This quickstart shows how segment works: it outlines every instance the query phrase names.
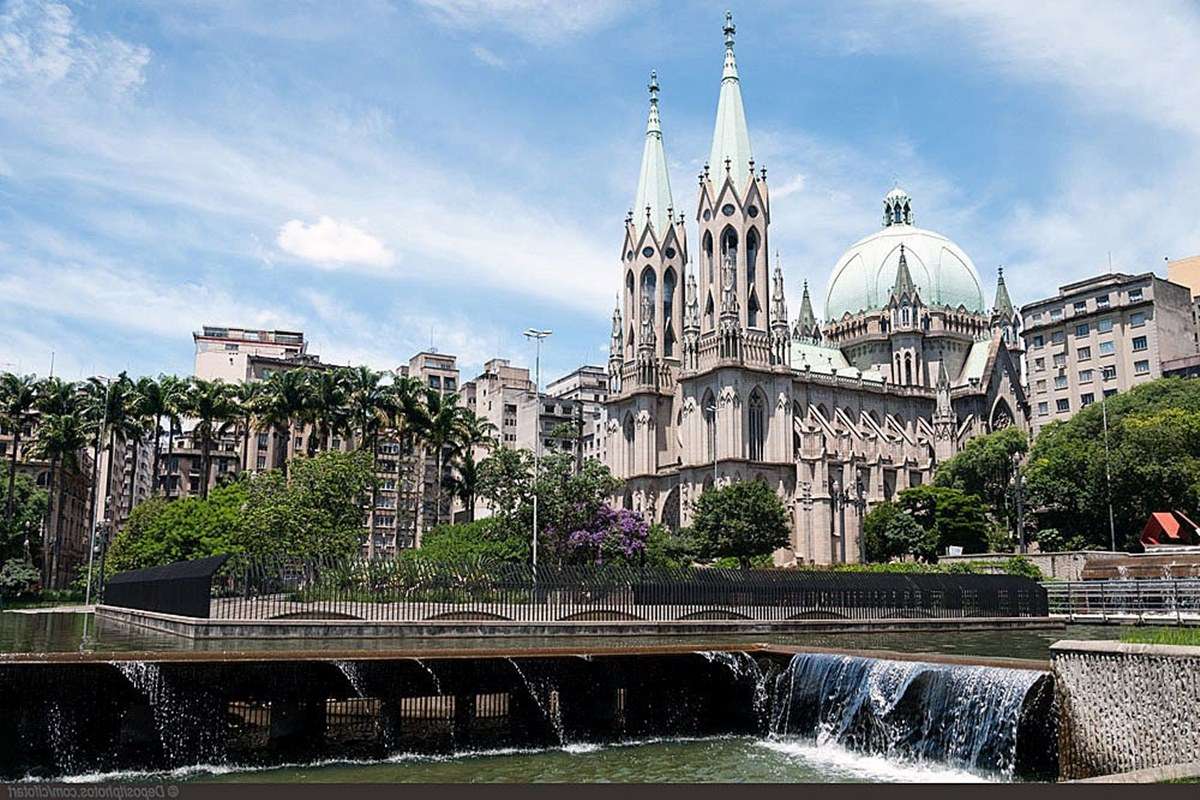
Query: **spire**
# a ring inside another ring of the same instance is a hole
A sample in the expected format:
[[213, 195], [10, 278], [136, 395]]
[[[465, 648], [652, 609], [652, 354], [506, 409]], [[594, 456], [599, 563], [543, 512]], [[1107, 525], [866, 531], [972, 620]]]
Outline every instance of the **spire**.
[[803, 286], [803, 292], [800, 312], [793, 334], [793, 338], [811, 343], [817, 343], [820, 338], [820, 329], [813, 310], [807, 280]]
[[1006, 321], [1011, 320], [1014, 315], [1014, 309], [1006, 287], [1003, 271], [1003, 267], [998, 267], [998, 275], [995, 299], [993, 307], [993, 313], [999, 316]]
[[640, 173], [633, 206], [635, 219], [644, 219], [651, 224], [660, 241], [671, 224], [670, 211], [673, 205], [658, 109], [658, 96], [659, 88], [656, 73], [652, 70], [648, 87], [650, 97], [647, 127]]
[[777, 252], [776, 264], [772, 278], [771, 321], [773, 327], [781, 322], [786, 327], [787, 321], [787, 314], [784, 290], [784, 279]]
[[907, 262], [905, 252], [905, 246], [901, 242], [900, 251], [899, 264], [896, 277], [896, 281], [892, 291], [892, 297], [901, 297], [907, 294], [910, 297], [915, 297], [917, 293], [916, 288], [910, 273]]
[[732, 175], [739, 191], [744, 187], [753, 159], [734, 52], [734, 35], [736, 31], [731, 13], [727, 11], [725, 15], [725, 58], [709, 165], [714, 183], [719, 189], [727, 173]]

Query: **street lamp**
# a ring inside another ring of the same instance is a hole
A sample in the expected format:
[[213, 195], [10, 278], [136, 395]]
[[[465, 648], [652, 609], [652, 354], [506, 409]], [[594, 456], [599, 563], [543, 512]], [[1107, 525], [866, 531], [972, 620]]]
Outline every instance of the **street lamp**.
[[[832, 507], [838, 513], [836, 522], [839, 535], [839, 563], [846, 563], [845, 520], [845, 503], [849, 496], [847, 492], [841, 486], [836, 478], [832, 480], [830, 490]], [[836, 521], [831, 520], [831, 526]]]
[[540, 397], [540, 352], [542, 340], [551, 335], [553, 331], [528, 328], [523, 335], [535, 342], [535, 385], [534, 389], [535, 411], [535, 439], [534, 462], [533, 505], [532, 558], [532, 564], [536, 580], [538, 535], [538, 503], [537, 484], [540, 474], [540, 459], [542, 443]]
[[[90, 599], [95, 548], [95, 534], [98, 526], [93, 518], [89, 522], [91, 529], [89, 543], [89, 551], [87, 581], [85, 589], [85, 606], [90, 605]], [[100, 455], [100, 440], [103, 440], [107, 423], [110, 396], [112, 385], [112, 378], [105, 378], [106, 386], [103, 415], [95, 458], [98, 463]], [[110, 459], [107, 465], [108, 479], [106, 483], [111, 484], [112, 464]], [[98, 497], [98, 487], [93, 485], [93, 496]], [[105, 491], [110, 491], [108, 486]], [[106, 499], [106, 508], [108, 503]]]

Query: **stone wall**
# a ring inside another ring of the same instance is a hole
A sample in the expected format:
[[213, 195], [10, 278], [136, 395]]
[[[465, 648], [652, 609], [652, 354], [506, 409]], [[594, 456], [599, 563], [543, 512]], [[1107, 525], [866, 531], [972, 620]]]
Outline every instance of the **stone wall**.
[[[1029, 553], [1025, 555], [1042, 573], [1046, 578], [1059, 580], [1080, 581], [1085, 564], [1090, 560], [1094, 562], [1103, 560], [1127, 557], [1127, 553], [1116, 553], [1104, 551], [1064, 551], [1051, 553]], [[957, 556], [939, 556], [938, 564], [950, 564], [968, 562], [978, 562], [994, 564], [997, 571], [1001, 570], [1004, 562], [1013, 557], [1013, 553], [988, 553]]]
[[1107, 641], [1063, 641], [1052, 645], [1051, 659], [1059, 700], [1059, 753], [1061, 778], [1076, 779], [1194, 761], [1200, 749], [1200, 658], [1200, 647], [1130, 644]]

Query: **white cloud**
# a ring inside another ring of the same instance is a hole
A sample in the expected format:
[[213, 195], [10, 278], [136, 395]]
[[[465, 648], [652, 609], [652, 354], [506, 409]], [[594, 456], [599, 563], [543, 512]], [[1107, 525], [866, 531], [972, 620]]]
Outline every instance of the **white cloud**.
[[776, 199], [785, 197], [801, 191], [805, 188], [806, 180], [804, 174], [796, 174], [794, 177], [777, 186], [773, 186], [770, 191], [771, 197]]
[[0, 17], [0, 83], [35, 89], [64, 88], [85, 89], [90, 92], [101, 90], [118, 95], [138, 88], [144, 82], [144, 70], [150, 60], [150, 51], [143, 46], [129, 43], [111, 36], [92, 36], [78, 29], [73, 13], [65, 4], [52, 2], [38, 3], [27, 0], [12, 0]]
[[507, 62], [501, 57], [489, 49], [481, 45], [476, 45], [471, 48], [472, 54], [481, 62], [488, 66], [501, 69], [506, 68]]
[[384, 268], [391, 266], [395, 261], [395, 256], [380, 240], [358, 227], [347, 222], [341, 222], [322, 215], [317, 222], [310, 225], [298, 219], [289, 220], [280, 228], [277, 238], [277, 244], [284, 252], [323, 267], [334, 267], [348, 264]]
[[452, 28], [474, 31], [499, 28], [519, 38], [538, 44], [556, 44], [597, 31], [612, 23], [629, 4], [620, 0], [590, 0], [580, 3], [563, 0], [417, 0], [439, 23]]

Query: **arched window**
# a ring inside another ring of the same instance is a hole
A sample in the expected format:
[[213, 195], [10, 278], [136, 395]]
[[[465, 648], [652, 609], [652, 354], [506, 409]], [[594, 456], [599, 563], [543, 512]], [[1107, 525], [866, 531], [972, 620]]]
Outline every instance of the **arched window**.
[[748, 423], [747, 427], [748, 456], [751, 461], [763, 461], [766, 436], [765, 403], [761, 392], [756, 389], [751, 395], [748, 405]]
[[[721, 243], [721, 251], [722, 267], [727, 257], [731, 255], [736, 262], [738, 246], [738, 236], [735, 230], [731, 227], [727, 227], [722, 234]], [[735, 269], [733, 284], [736, 289], [737, 283], [737, 274]]]
[[748, 287], [752, 287], [756, 285], [757, 258], [760, 248], [758, 235], [756, 229], [751, 229], [747, 236], [746, 250], [747, 270], [747, 283]]
[[759, 315], [761, 310], [752, 282], [751, 284], [750, 295], [747, 312], [748, 322], [748, 327], [757, 327]]
[[676, 275], [673, 269], [668, 268], [664, 274], [663, 283], [662, 306], [662, 317], [664, 329], [664, 355], [669, 357], [673, 355], [674, 340], [673, 325], [673, 312], [677, 283]]
[[913, 363], [910, 355], [905, 355], [905, 385], [912, 385], [913, 381]]
[[716, 412], [715, 399], [710, 390], [704, 396], [702, 403], [702, 408], [704, 423], [704, 435], [705, 439], [704, 448], [706, 459], [710, 461], [715, 459]]
[[902, 306], [902, 322], [906, 327], [910, 321], [909, 309], [906, 303], [905, 305]]
[[654, 270], [648, 266], [642, 271], [641, 282], [641, 297], [643, 301], [648, 300], [652, 315], [656, 306], [657, 278]]
[[713, 252], [713, 241], [711, 232], [706, 232], [704, 236], [703, 243], [704, 262], [703, 267], [707, 275], [707, 280], [710, 284], [714, 283], [716, 279], [715, 274]]
[[632, 414], [627, 413], [623, 422], [623, 436], [624, 440], [627, 470], [627, 474], [633, 474], [635, 447], [634, 449], [635, 433], [635, 426]]
[[714, 306], [711, 294], [710, 292], [707, 300], [705, 310], [705, 329], [711, 329], [714, 325]]

